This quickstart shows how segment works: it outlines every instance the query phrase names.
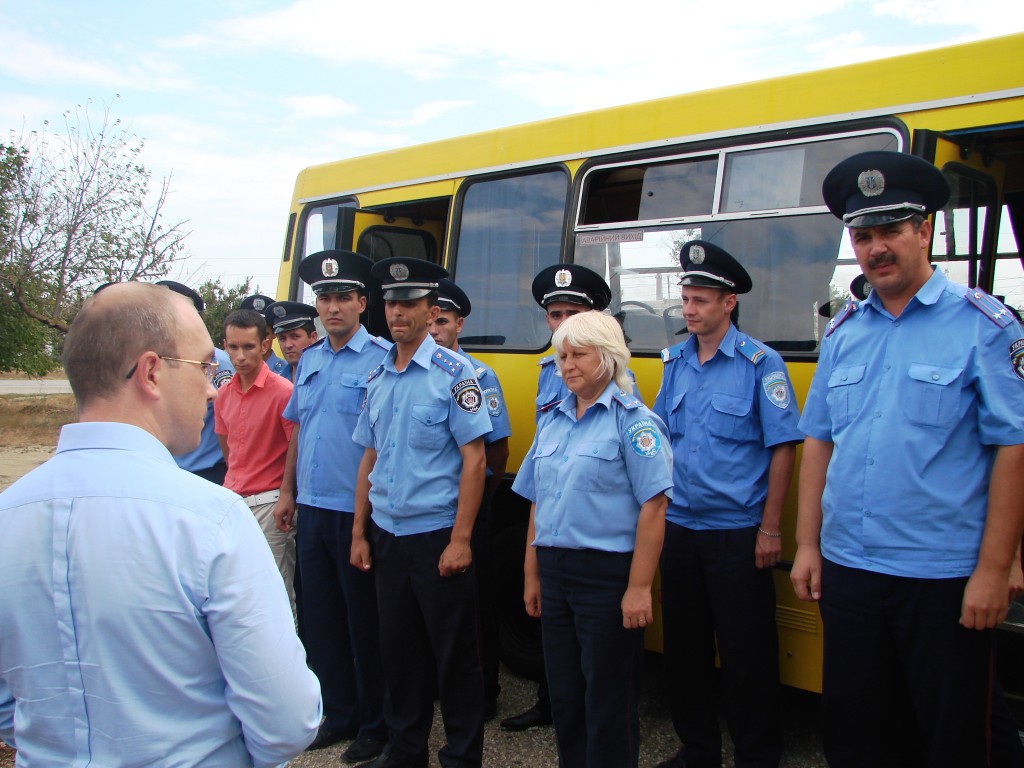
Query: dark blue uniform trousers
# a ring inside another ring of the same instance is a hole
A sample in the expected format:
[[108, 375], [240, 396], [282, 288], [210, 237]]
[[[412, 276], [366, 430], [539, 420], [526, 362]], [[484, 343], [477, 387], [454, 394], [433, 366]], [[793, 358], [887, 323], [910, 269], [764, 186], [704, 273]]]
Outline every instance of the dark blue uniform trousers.
[[541, 620], [544, 658], [559, 757], [560, 768], [635, 768], [639, 762], [639, 696], [642, 679], [643, 630], [623, 628], [621, 601], [628, 584], [632, 553], [537, 547], [541, 587]]
[[387, 739], [383, 700], [385, 693], [378, 634], [378, 613], [374, 576], [349, 565], [353, 514], [299, 504], [296, 531], [297, 563], [302, 585], [299, 598], [302, 602], [303, 640], [306, 648], [309, 665], [320, 681], [325, 715], [324, 728], [349, 730], [361, 737], [382, 741]]
[[899, 577], [846, 567], [824, 560], [820, 606], [824, 626], [823, 747], [831, 768], [890, 767], [966, 768], [1021, 765], [1021, 754], [1012, 723], [994, 677], [993, 647], [994, 631], [965, 629], [958, 623], [966, 578], [932, 579]]
[[432, 722], [435, 676], [447, 743], [438, 754], [443, 768], [479, 768], [482, 760], [484, 683], [479, 649], [476, 574], [472, 566], [464, 573], [441, 578], [438, 568], [440, 557], [450, 541], [452, 528], [397, 537], [372, 524], [372, 552], [380, 616], [380, 642], [388, 693], [387, 718], [390, 734], [390, 754], [397, 760], [413, 761], [425, 760]]
[[781, 759], [782, 746], [778, 717], [778, 638], [775, 617], [776, 604], [772, 569], [758, 569], [755, 564], [756, 527], [728, 530], [694, 530], [668, 522], [660, 563], [663, 606], [664, 662], [675, 730], [681, 740], [687, 768], [716, 768], [722, 765], [720, 729], [717, 714], [715, 651], [717, 642], [727, 725], [734, 743], [736, 768], [775, 768]]

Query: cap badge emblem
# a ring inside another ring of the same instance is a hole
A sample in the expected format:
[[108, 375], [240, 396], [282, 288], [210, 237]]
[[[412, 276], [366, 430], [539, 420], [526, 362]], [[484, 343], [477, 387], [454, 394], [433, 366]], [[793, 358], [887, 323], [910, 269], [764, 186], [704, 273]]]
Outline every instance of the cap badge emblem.
[[273, 308], [274, 317], [281, 318], [285, 317], [286, 313], [286, 309], [282, 306], [277, 306]]
[[409, 279], [409, 268], [405, 264], [399, 263], [390, 265], [389, 271], [392, 278], [396, 280], [403, 281]]
[[866, 170], [859, 174], [857, 181], [858, 188], [863, 195], [867, 197], [874, 197], [882, 194], [885, 190], [885, 179], [883, 174], [877, 170]]
[[339, 270], [338, 263], [334, 258], [329, 258], [322, 261], [321, 270], [324, 277], [335, 277]]
[[689, 261], [695, 265], [701, 265], [705, 260], [705, 251], [702, 245], [693, 245], [689, 251]]
[[266, 303], [262, 298], [258, 298], [253, 300], [253, 307], [255, 311], [262, 312], [266, 307]]
[[565, 288], [570, 286], [572, 282], [572, 273], [566, 269], [557, 270], [554, 277], [555, 286], [559, 288]]

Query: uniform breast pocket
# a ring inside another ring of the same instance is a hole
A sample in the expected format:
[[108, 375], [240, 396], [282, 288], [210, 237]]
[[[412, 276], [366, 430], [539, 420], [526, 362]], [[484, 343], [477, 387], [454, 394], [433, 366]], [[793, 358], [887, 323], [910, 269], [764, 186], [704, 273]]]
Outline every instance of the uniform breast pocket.
[[409, 439], [410, 446], [416, 448], [434, 449], [442, 447], [445, 443], [449, 435], [448, 424], [448, 408], [440, 405], [412, 405]]
[[537, 488], [549, 488], [558, 486], [558, 476], [561, 462], [552, 457], [558, 446], [558, 442], [542, 442], [537, 444], [534, 454], [534, 481]]
[[340, 386], [336, 387], [335, 396], [335, 402], [338, 412], [344, 414], [358, 414], [362, 407], [366, 390], [366, 377], [355, 374], [347, 374], [342, 377]]
[[866, 365], [862, 364], [833, 369], [829, 379], [827, 399], [830, 415], [835, 426], [842, 426], [850, 423], [859, 410], [861, 401], [863, 397], [863, 382], [866, 369]]
[[708, 415], [708, 430], [712, 435], [726, 440], [741, 441], [750, 439], [755, 425], [750, 417], [752, 405], [751, 399], [725, 393], [713, 393], [711, 400], [711, 409]]
[[955, 423], [959, 410], [963, 368], [920, 363], [912, 363], [908, 369], [909, 383], [909, 397], [903, 398], [908, 420], [917, 425], [936, 427], [947, 427]]
[[667, 424], [673, 438], [681, 437], [685, 435], [686, 431], [685, 424], [685, 410], [684, 405], [685, 395], [685, 391], [681, 391], [673, 394], [669, 404]]
[[620, 443], [610, 440], [582, 442], [568, 457], [571, 464], [568, 468], [571, 487], [591, 492], [613, 489], [621, 479], [621, 473], [617, 471], [620, 458]]

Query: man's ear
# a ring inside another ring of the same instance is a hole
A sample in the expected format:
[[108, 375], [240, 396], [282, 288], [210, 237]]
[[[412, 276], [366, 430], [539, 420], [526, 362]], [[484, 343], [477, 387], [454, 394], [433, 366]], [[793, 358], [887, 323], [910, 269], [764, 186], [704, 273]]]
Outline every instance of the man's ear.
[[135, 370], [128, 382], [129, 387], [134, 387], [139, 396], [149, 399], [156, 400], [160, 399], [160, 390], [167, 367], [163, 365], [163, 361], [154, 351], [146, 351], [138, 358]]

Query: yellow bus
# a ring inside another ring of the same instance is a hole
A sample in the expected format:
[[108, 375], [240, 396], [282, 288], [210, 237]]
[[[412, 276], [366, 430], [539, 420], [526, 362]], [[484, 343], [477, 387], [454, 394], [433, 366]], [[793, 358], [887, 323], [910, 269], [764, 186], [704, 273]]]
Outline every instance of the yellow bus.
[[[841, 223], [825, 210], [820, 191], [822, 178], [837, 161], [858, 151], [887, 149], [911, 152], [939, 165], [952, 183], [952, 199], [936, 220], [933, 260], [954, 279], [1002, 295], [1010, 305], [1024, 306], [1024, 275], [1018, 243], [1024, 227], [1024, 33], [953, 47], [604, 109], [318, 165], [301, 171], [294, 186], [277, 297], [312, 301], [296, 272], [303, 255], [329, 248], [351, 249], [377, 259], [398, 255], [416, 256], [443, 264], [474, 302], [460, 344], [499, 372], [513, 424], [509, 470], [514, 474], [533, 437], [538, 358], [546, 353], [550, 337], [530, 289], [533, 275], [554, 262], [583, 263], [606, 277], [614, 293], [609, 311], [623, 322], [642, 396], [652, 404], [662, 375], [659, 350], [680, 341], [686, 327], [679, 313], [679, 245], [698, 237], [720, 244], [740, 259], [753, 277], [754, 290], [740, 301], [739, 327], [778, 350], [787, 362], [801, 405], [811, 378], [830, 303], [842, 300], [858, 270]], [[515, 671], [528, 672], [538, 659], [537, 629], [522, 610], [521, 587], [526, 505], [506, 488], [496, 500], [494, 519], [497, 566], [502, 574], [503, 658]], [[815, 606], [794, 600], [785, 561], [776, 570], [782, 679], [791, 686], [821, 690], [821, 622]], [[783, 524], [786, 558], [794, 553], [795, 494], [792, 487]], [[370, 332], [386, 335], [381, 305], [373, 302], [366, 317]], [[647, 639], [656, 648], [661, 640], [656, 626]]]

